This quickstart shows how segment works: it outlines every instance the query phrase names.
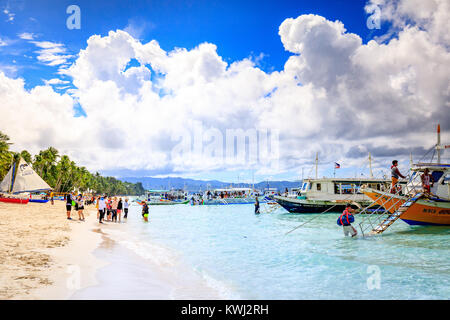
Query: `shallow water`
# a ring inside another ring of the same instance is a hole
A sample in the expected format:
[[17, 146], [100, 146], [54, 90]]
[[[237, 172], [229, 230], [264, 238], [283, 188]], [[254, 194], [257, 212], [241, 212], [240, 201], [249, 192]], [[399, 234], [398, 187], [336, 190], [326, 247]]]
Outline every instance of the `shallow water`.
[[[289, 235], [284, 233], [317, 215], [301, 215], [288, 213], [281, 208], [274, 212], [254, 215], [254, 205], [202, 206], [179, 205], [171, 206], [150, 206], [150, 222], [143, 223], [140, 213], [140, 206], [131, 206], [128, 221], [111, 231], [114, 239], [124, 247], [162, 269], [168, 267], [191, 272], [226, 299], [448, 299], [450, 295], [450, 246], [449, 241], [450, 229], [441, 227], [411, 227], [399, 220], [381, 236], [353, 239], [344, 237], [342, 229], [335, 224], [339, 214], [324, 214]], [[135, 287], [134, 296], [141, 297], [138, 292], [146, 290], [145, 282]], [[180, 292], [173, 298], [189, 298], [189, 291]], [[180, 276], [179, 282], [186, 281]], [[143, 264], [138, 259], [135, 264]], [[262, 212], [268, 209], [262, 206]]]

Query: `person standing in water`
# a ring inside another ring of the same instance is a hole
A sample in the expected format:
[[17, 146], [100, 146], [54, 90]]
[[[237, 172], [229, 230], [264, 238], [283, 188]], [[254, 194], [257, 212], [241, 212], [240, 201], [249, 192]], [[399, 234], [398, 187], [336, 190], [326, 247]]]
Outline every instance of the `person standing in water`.
[[354, 213], [354, 209], [352, 209], [350, 204], [347, 204], [345, 209], [338, 219], [337, 222], [338, 225], [343, 227], [343, 231], [345, 236], [348, 236], [350, 233], [353, 238], [357, 235], [357, 232], [355, 228], [350, 224], [354, 222], [354, 216], [351, 214]]
[[122, 198], [119, 198], [118, 204], [117, 207], [117, 212], [118, 222], [121, 223], [121, 214], [123, 206]]
[[106, 207], [106, 202], [104, 198], [102, 196], [99, 201], [99, 223], [103, 223], [102, 220], [104, 220], [105, 213]]
[[260, 206], [259, 202], [258, 197], [256, 197], [255, 206], [255, 214], [260, 214]]
[[147, 203], [144, 200], [143, 205], [142, 212], [142, 216], [145, 222], [148, 222], [148, 219], [149, 211]]
[[117, 222], [117, 216], [118, 202], [117, 197], [114, 197], [112, 202], [111, 204], [112, 216], [112, 220], [113, 222]]
[[128, 209], [129, 206], [128, 199], [129, 198], [125, 198], [125, 201], [123, 205], [124, 211], [124, 219], [127, 219]]

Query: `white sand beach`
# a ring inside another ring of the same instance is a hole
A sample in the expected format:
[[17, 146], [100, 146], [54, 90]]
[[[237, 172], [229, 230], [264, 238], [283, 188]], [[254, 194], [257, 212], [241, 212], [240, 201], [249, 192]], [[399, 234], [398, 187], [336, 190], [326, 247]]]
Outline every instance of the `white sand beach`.
[[91, 232], [96, 215], [94, 206], [85, 210], [86, 222], [78, 221], [76, 216], [72, 221], [66, 219], [64, 202], [55, 200], [55, 205], [36, 203], [28, 203], [27, 205], [0, 203], [0, 224], [2, 232], [0, 234], [0, 299], [65, 299], [71, 295], [77, 287], [77, 281], [73, 280], [73, 276], [78, 272], [76, 268], [85, 269], [84, 274], [92, 274], [92, 277], [82, 277], [79, 282], [81, 287], [95, 284], [94, 271], [103, 264], [92, 255], [92, 251], [97, 247], [101, 240], [101, 235]]
[[[221, 299], [219, 293], [210, 287], [194, 272], [187, 266], [168, 266], [162, 267], [148, 259], [137, 255], [110, 234], [126, 226], [113, 223], [98, 224], [95, 206], [87, 206], [84, 212], [87, 221], [79, 221], [76, 213], [72, 211], [72, 220], [66, 220], [65, 203], [57, 200], [54, 205], [49, 204], [31, 203], [25, 205], [0, 203], [0, 224], [2, 231], [0, 235], [0, 300], [32, 300], [49, 299], [54, 300], [77, 299], [166, 299]], [[160, 254], [151, 250], [147, 252], [154, 258]]]

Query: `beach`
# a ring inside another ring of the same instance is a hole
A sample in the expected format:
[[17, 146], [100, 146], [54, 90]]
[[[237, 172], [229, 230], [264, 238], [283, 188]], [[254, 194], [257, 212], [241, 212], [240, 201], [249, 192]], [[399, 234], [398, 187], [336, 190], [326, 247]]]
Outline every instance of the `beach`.
[[132, 247], [125, 237], [120, 237], [121, 230], [126, 228], [126, 223], [110, 223], [98, 224], [95, 206], [87, 206], [84, 212], [86, 221], [79, 221], [76, 213], [72, 211], [72, 220], [66, 220], [65, 204], [63, 201], [55, 201], [54, 206], [49, 203], [29, 203], [25, 205], [0, 203], [0, 224], [2, 231], [0, 235], [0, 300], [34, 300], [49, 299], [53, 300], [84, 299], [185, 299], [193, 298], [202, 299], [216, 299], [221, 297], [217, 290], [213, 289], [188, 266], [179, 264], [174, 260], [166, 258], [172, 254], [165, 249], [151, 245], [141, 248], [133, 243]]
[[[95, 207], [85, 209], [86, 222], [79, 221], [73, 216], [75, 220], [66, 220], [65, 205], [63, 201], [55, 201], [55, 205], [36, 203], [29, 203], [25, 205], [4, 203], [0, 203], [0, 225], [2, 231], [0, 235], [0, 299], [64, 299], [70, 296], [76, 288], [67, 284], [74, 265], [82, 268], [93, 269], [101, 266], [101, 262], [93, 256], [92, 252], [101, 241], [100, 235], [90, 232], [91, 227], [95, 219]], [[80, 286], [85, 286], [95, 283], [93, 276], [81, 280]]]

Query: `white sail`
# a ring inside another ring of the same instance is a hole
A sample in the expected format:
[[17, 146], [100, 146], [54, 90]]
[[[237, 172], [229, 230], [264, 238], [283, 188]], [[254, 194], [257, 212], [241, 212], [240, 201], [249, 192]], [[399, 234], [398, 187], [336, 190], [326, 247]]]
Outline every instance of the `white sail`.
[[12, 193], [33, 192], [43, 190], [51, 190], [51, 187], [33, 170], [31, 166], [26, 163], [23, 159], [21, 159], [18, 166], [16, 176], [14, 180]]
[[4, 178], [2, 182], [0, 184], [0, 191], [3, 192], [10, 192], [11, 181], [12, 177], [13, 171], [14, 166], [11, 166], [11, 167], [7, 174]]

